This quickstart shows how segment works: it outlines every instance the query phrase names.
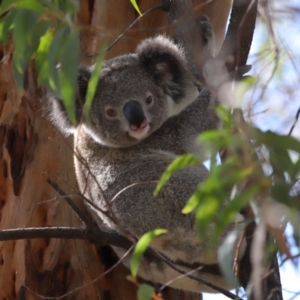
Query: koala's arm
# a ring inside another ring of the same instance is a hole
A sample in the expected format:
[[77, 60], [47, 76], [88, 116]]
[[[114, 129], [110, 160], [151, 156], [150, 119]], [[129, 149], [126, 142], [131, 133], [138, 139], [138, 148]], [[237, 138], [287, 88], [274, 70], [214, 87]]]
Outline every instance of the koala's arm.
[[79, 67], [77, 81], [76, 95], [75, 102], [75, 110], [76, 124], [72, 124], [72, 123], [68, 115], [62, 100], [54, 95], [48, 92], [45, 101], [46, 101], [45, 106], [46, 111], [52, 123], [66, 136], [74, 133], [76, 129], [77, 124], [81, 121], [87, 88], [88, 82], [92, 73], [88, 67], [83, 66]]

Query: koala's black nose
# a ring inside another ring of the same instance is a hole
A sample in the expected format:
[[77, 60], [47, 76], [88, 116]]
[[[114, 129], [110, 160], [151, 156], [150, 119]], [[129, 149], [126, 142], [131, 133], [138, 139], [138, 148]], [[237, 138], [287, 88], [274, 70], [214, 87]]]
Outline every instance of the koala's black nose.
[[127, 102], [123, 109], [124, 114], [129, 123], [130, 126], [132, 130], [136, 130], [144, 126], [145, 122], [146, 124], [145, 119], [146, 119], [142, 108], [140, 104], [139, 103], [135, 101]]

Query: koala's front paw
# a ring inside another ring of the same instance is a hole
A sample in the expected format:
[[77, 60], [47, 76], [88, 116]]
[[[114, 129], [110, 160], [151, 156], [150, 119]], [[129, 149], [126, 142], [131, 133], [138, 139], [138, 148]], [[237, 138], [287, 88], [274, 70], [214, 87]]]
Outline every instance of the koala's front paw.
[[200, 15], [197, 20], [199, 25], [204, 45], [208, 48], [209, 52], [213, 54], [214, 53], [215, 43], [215, 37], [212, 25], [211, 26], [210, 19], [205, 15]]

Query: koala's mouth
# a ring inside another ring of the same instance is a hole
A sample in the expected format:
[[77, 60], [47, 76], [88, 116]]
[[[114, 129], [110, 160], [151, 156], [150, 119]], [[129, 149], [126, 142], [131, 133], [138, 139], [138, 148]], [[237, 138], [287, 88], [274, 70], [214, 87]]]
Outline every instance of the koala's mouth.
[[140, 140], [146, 138], [149, 134], [151, 126], [151, 123], [147, 123], [144, 127], [138, 127], [140, 128], [132, 127], [133, 129], [130, 128], [128, 132], [129, 136], [130, 136], [136, 139]]

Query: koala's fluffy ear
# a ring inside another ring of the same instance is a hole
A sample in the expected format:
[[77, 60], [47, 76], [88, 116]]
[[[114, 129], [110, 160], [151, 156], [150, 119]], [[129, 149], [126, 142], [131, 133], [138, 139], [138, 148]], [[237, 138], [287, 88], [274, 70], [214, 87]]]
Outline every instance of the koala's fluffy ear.
[[[53, 95], [48, 93], [46, 97], [48, 102], [47, 107], [51, 121], [56, 125], [61, 132], [67, 136], [74, 133], [76, 129], [76, 125], [72, 124], [68, 116], [63, 103], [62, 100]], [[76, 96], [75, 100], [76, 118], [76, 124], [78, 124], [82, 118], [83, 108], [87, 90], [88, 82], [91, 76], [91, 70], [87, 67], [83, 66], [79, 68], [78, 72], [77, 85]]]
[[164, 36], [157, 36], [157, 37], [144, 40], [137, 48], [136, 51], [139, 61], [144, 68], [153, 76], [157, 84], [163, 88], [164, 92], [170, 96], [175, 103], [179, 103], [185, 97], [193, 82], [192, 76], [188, 70], [186, 60], [183, 49], [173, 43], [171, 40]]

